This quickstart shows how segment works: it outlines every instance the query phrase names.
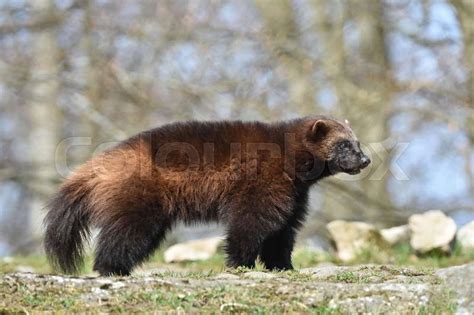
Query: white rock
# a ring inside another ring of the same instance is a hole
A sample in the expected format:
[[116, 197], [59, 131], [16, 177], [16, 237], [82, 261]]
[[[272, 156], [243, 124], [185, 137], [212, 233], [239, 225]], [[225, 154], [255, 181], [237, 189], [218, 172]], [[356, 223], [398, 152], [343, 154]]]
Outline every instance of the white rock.
[[255, 279], [269, 279], [277, 277], [273, 274], [265, 272], [253, 271], [249, 271], [251, 272], [247, 272], [242, 275], [246, 278]]
[[35, 269], [34, 268], [29, 266], [24, 266], [20, 265], [15, 268], [16, 272], [25, 273], [34, 273], [35, 271]]
[[409, 219], [409, 224], [411, 235], [410, 245], [415, 250], [421, 253], [425, 253], [431, 250], [438, 249], [448, 252], [450, 251], [450, 243], [454, 240], [456, 233], [456, 224], [452, 218], [448, 217], [441, 211], [437, 210], [433, 210], [425, 213], [412, 215]]
[[338, 257], [343, 261], [349, 261], [357, 257], [363, 250], [381, 246], [384, 242], [379, 232], [373, 225], [362, 222], [350, 222], [339, 220], [330, 222], [327, 226], [328, 231], [330, 232], [331, 236], [335, 243]]
[[240, 277], [236, 275], [228, 273], [220, 273], [215, 276], [214, 279], [219, 280], [236, 280], [240, 279]]
[[474, 250], [474, 221], [473, 221], [469, 223], [460, 228], [457, 234], [457, 240], [462, 247], [462, 249], [473, 250]]
[[463, 265], [450, 267], [437, 270], [435, 274], [443, 280], [449, 291], [453, 293], [454, 300], [458, 303], [455, 314], [474, 314], [474, 296], [473, 292], [474, 284], [474, 277], [471, 276], [474, 274], [474, 263]]
[[206, 260], [213, 256], [217, 251], [219, 246], [223, 241], [223, 237], [214, 237], [203, 239], [190, 241], [183, 243], [177, 244], [170, 247], [165, 251], [164, 255], [164, 259], [166, 263], [177, 262]]
[[404, 242], [408, 242], [410, 238], [410, 229], [408, 225], [402, 225], [404, 226], [399, 226], [380, 230], [380, 233], [382, 237], [385, 241], [391, 245], [399, 244], [400, 243]]

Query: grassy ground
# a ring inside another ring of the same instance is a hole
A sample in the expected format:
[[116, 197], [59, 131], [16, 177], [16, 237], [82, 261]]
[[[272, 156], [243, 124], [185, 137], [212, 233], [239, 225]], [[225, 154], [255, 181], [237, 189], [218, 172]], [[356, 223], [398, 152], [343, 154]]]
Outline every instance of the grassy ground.
[[[299, 313], [306, 314], [346, 314], [355, 307], [364, 312], [392, 309], [414, 311], [419, 314], [452, 314], [456, 307], [449, 292], [440, 287], [439, 279], [430, 272], [391, 266], [361, 266], [359, 267], [346, 267], [331, 274], [321, 275], [296, 271], [265, 273], [260, 273], [242, 268], [229, 270], [225, 273], [203, 272], [169, 272], [153, 274], [153, 276], [136, 276], [124, 278], [75, 278], [34, 275], [6, 275], [0, 289], [0, 314], [42, 312], [133, 313], [156, 310], [167, 313], [238, 313], [261, 314]], [[380, 303], [380, 299], [387, 299], [387, 294], [396, 301], [404, 302], [391, 305]], [[346, 301], [352, 305], [337, 305], [341, 301]], [[403, 285], [402, 289], [397, 289], [397, 285]]]
[[[293, 259], [294, 265], [296, 269], [313, 267], [319, 264], [328, 263], [336, 265], [384, 264], [403, 266], [411, 266], [434, 269], [474, 262], [474, 251], [462, 251], [461, 248], [455, 248], [451, 255], [446, 255], [435, 252], [430, 253], [420, 257], [413, 254], [408, 244], [401, 244], [389, 250], [383, 251], [378, 250], [362, 252], [355, 260], [343, 263], [334, 256], [329, 253], [316, 252], [306, 249], [299, 248], [294, 252]], [[152, 259], [139, 269], [139, 271], [155, 269], [175, 271], [198, 272], [221, 272], [225, 270], [224, 258], [224, 254], [220, 252], [207, 261], [188, 262], [175, 264], [166, 264], [163, 259], [163, 250], [159, 250], [152, 258]], [[18, 256], [5, 259], [0, 259], [0, 273], [8, 273], [17, 271], [19, 266], [29, 267], [38, 273], [51, 273], [52, 271], [44, 256]], [[91, 273], [92, 267], [92, 258], [88, 256], [83, 273], [87, 274]], [[262, 264], [257, 264], [256, 270], [263, 270]]]
[[[419, 258], [412, 254], [407, 245], [401, 245], [387, 251], [366, 251], [351, 263], [328, 276], [323, 276], [295, 271], [266, 273], [251, 280], [247, 277], [255, 271], [264, 271], [259, 263], [256, 270], [236, 269], [226, 269], [224, 265], [224, 253], [219, 253], [207, 261], [172, 264], [163, 263], [163, 253], [159, 252], [130, 278], [113, 278], [111, 282], [107, 279], [86, 276], [91, 273], [91, 259], [88, 258], [83, 278], [67, 278], [44, 275], [52, 272], [44, 256], [14, 257], [0, 260], [0, 314], [42, 312], [46, 311], [99, 313], [103, 312], [128, 313], [156, 310], [175, 313], [240, 313], [263, 314], [287, 313], [322, 314], [337, 314], [348, 313], [344, 306], [335, 305], [333, 301], [374, 299], [368, 305], [377, 307], [377, 299], [384, 296], [386, 300], [398, 299], [409, 306], [410, 313], [425, 314], [452, 314], [456, 308], [450, 292], [442, 288], [442, 284], [433, 273], [436, 268], [462, 264], [474, 261], [474, 252], [463, 252], [457, 248], [450, 257], [434, 252]], [[333, 255], [300, 249], [294, 252], [294, 268], [301, 269], [323, 264], [343, 265]], [[402, 284], [408, 286], [400, 291], [384, 291], [383, 285]], [[12, 272], [31, 268], [40, 275], [6, 275]], [[359, 264], [383, 264], [382, 266], [360, 267]], [[363, 306], [361, 312], [367, 312], [367, 305]], [[420, 306], [417, 301], [429, 301]], [[354, 296], [357, 291], [365, 296]], [[401, 306], [395, 303], [392, 307]]]

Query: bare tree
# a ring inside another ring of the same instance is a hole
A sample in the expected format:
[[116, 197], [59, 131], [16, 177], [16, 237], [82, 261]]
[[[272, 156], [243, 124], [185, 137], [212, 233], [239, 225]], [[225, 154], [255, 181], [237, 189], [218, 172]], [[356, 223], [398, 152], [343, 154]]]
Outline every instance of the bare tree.
[[471, 195], [474, 195], [474, 168], [472, 160], [472, 156], [474, 155], [474, 38], [474, 2], [469, 0], [451, 0], [451, 3], [456, 10], [463, 36], [464, 56], [464, 61], [466, 76], [464, 91], [463, 96], [465, 97], [466, 117], [465, 125], [469, 140], [469, 146], [466, 150], [465, 157], [466, 171], [469, 176], [470, 189]]
[[[57, 43], [56, 34], [54, 25], [50, 25], [36, 31], [33, 44], [34, 58], [32, 65], [30, 82], [32, 91], [29, 108], [30, 124], [29, 154], [31, 158], [32, 169], [36, 174], [36, 180], [30, 182], [30, 188], [34, 191], [40, 191], [49, 196], [53, 190], [52, 180], [57, 176], [54, 163], [54, 154], [61, 135], [61, 112], [58, 106], [59, 87], [59, 74], [61, 65], [60, 58], [60, 53]], [[31, 214], [30, 219], [31, 230], [35, 238], [40, 237], [43, 216], [42, 211], [45, 201], [39, 194], [33, 194], [30, 207]], [[45, 17], [49, 15], [55, 15], [55, 5], [53, 0], [34, 0], [30, 2], [35, 14]]]
[[302, 115], [314, 114], [317, 110], [317, 104], [315, 98], [316, 90], [313, 78], [314, 72], [314, 63], [302, 47], [300, 37], [300, 31], [297, 22], [297, 17], [291, 0], [256, 0], [255, 2], [263, 18], [264, 26], [264, 45], [271, 54], [276, 63], [280, 66], [287, 79], [289, 94], [288, 102], [290, 107], [293, 108]]

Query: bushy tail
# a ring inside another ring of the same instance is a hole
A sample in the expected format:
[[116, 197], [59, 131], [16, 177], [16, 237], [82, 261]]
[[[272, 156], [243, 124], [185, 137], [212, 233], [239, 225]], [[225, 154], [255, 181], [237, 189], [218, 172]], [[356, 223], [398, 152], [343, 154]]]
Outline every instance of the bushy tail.
[[83, 265], [84, 247], [84, 242], [89, 238], [89, 230], [90, 212], [88, 198], [89, 192], [87, 182], [80, 180], [69, 180], [51, 201], [48, 206], [48, 212], [45, 218], [44, 222], [46, 230], [44, 244], [46, 253], [51, 264], [56, 268], [66, 273], [73, 274], [77, 273]]

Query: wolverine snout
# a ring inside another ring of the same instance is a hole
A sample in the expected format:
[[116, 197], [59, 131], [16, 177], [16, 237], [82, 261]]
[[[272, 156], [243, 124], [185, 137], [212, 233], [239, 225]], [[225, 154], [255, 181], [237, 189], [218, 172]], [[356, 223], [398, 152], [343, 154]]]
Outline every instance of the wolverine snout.
[[370, 165], [371, 161], [369, 157], [364, 154], [362, 154], [362, 157], [360, 161], [361, 169], [364, 169]]

